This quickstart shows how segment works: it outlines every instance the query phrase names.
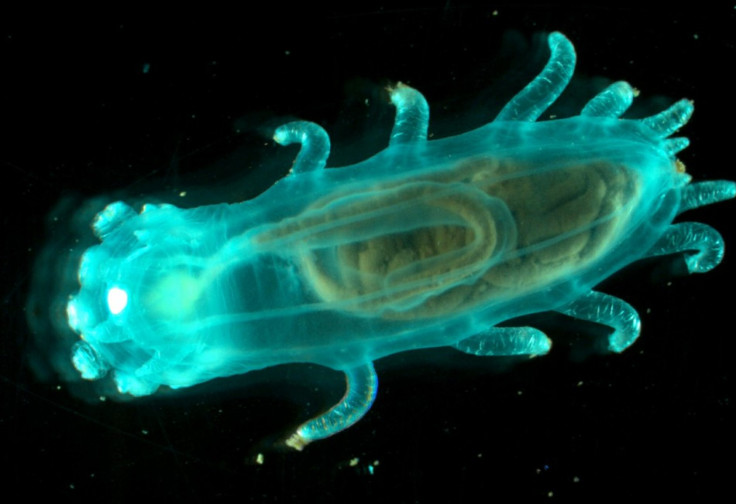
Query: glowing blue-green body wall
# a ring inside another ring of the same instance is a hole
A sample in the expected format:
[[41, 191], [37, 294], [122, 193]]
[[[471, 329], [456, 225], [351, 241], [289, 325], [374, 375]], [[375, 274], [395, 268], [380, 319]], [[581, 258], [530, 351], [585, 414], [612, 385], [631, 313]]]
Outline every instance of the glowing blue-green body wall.
[[177, 388], [279, 364], [311, 362], [346, 372], [349, 392], [335, 408], [300, 427], [288, 443], [297, 448], [350, 426], [368, 410], [375, 396], [377, 383], [371, 362], [385, 356], [412, 349], [447, 346], [478, 355], [544, 354], [551, 348], [549, 339], [532, 327], [494, 327], [516, 316], [550, 310], [612, 326], [610, 350], [622, 351], [638, 337], [640, 319], [625, 302], [590, 289], [624, 266], [647, 256], [686, 252], [690, 271], [705, 272], [719, 263], [724, 248], [717, 231], [698, 223], [671, 224], [677, 213], [735, 196], [734, 183], [721, 181], [693, 184], [674, 154], [688, 145], [684, 138], [667, 138], [690, 118], [692, 103], [682, 100], [660, 114], [641, 120], [619, 119], [634, 95], [627, 83], [616, 83], [591, 100], [577, 117], [534, 123], [562, 91], [572, 75], [575, 55], [571, 45], [561, 34], [550, 35], [551, 58], [541, 75], [514, 98], [491, 124], [458, 136], [427, 142], [428, 106], [419, 92], [401, 84], [391, 92], [398, 113], [388, 148], [369, 159], [348, 167], [325, 169], [330, 139], [316, 124], [294, 121], [276, 130], [276, 141], [302, 144], [292, 172], [254, 200], [184, 210], [170, 205], [146, 205], [139, 214], [124, 203], [113, 203], [97, 216], [93, 227], [101, 242], [84, 253], [79, 272], [81, 290], [67, 305], [69, 325], [83, 337], [74, 349], [74, 364], [86, 378], [97, 379], [112, 371], [120, 392], [147, 396], [163, 385]]

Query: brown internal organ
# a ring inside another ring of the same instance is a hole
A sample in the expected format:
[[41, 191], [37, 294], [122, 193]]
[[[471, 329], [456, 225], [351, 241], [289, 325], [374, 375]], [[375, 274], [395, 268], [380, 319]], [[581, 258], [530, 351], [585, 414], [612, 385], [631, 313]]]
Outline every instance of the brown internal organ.
[[301, 215], [284, 222], [270, 238], [289, 242], [288, 235], [295, 237], [290, 246], [299, 249], [301, 271], [317, 296], [334, 307], [363, 315], [397, 319], [437, 317], [464, 310], [499, 299], [509, 299], [550, 284], [586, 266], [606, 252], [615, 243], [638, 196], [636, 177], [623, 166], [601, 161], [567, 164], [559, 162], [544, 170], [507, 160], [483, 158], [467, 161], [445, 171], [383, 183], [357, 194], [342, 191], [319, 200]]

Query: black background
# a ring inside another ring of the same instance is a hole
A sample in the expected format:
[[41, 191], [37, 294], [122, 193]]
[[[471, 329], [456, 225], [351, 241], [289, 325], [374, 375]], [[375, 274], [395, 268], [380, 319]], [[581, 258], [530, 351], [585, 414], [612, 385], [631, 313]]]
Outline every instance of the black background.
[[[733, 178], [732, 136], [735, 104], [730, 70], [735, 63], [736, 12], [732, 5], [710, 8], [579, 7], [490, 5], [479, 7], [448, 2], [439, 7], [358, 7], [335, 10], [293, 10], [281, 4], [238, 13], [211, 12], [159, 17], [43, 14], [46, 18], [5, 16], [0, 27], [0, 98], [2, 189], [2, 317], [0, 395], [1, 482], [26, 494], [122, 502], [147, 496], [200, 500], [215, 496], [248, 502], [363, 501], [413, 502], [488, 500], [588, 501], [610, 497], [706, 497], [730, 490], [733, 471], [733, 285], [736, 260], [730, 249], [720, 267], [705, 276], [662, 278], [660, 261], [626, 271], [605, 284], [603, 290], [621, 296], [641, 312], [644, 333], [637, 343], [622, 355], [582, 355], [593, 328], [554, 320], [541, 321], [558, 342], [550, 355], [527, 362], [473, 359], [433, 352], [378, 361], [380, 387], [375, 407], [353, 428], [296, 454], [279, 447], [278, 439], [334, 399], [342, 384], [339, 374], [301, 366], [208, 385], [188, 394], [97, 404], [57, 377], [41, 380], [30, 370], [34, 343], [25, 316], [35, 257], [61, 234], [85, 231], [58, 220], [47, 229], [49, 211], [68, 221], [75, 212], [58, 210], [59, 200], [81, 203], [94, 196], [165, 200], [186, 206], [250, 198], [286, 172], [295, 151], [274, 146], [263, 133], [271, 125], [296, 116], [323, 124], [334, 141], [331, 167], [357, 161], [383, 148], [394, 111], [382, 101], [381, 87], [400, 80], [424, 92], [432, 108], [431, 133], [442, 137], [486, 122], [542, 67], [548, 52], [534, 35], [559, 29], [572, 40], [578, 53], [577, 85], [567, 100], [581, 107], [591, 76], [627, 80], [640, 90], [645, 106], [655, 96], [694, 98], [697, 112], [683, 132], [692, 144], [681, 156], [696, 180]], [[716, 227], [730, 246], [736, 243], [732, 201], [686, 215]], [[64, 294], [49, 282], [47, 298]]]

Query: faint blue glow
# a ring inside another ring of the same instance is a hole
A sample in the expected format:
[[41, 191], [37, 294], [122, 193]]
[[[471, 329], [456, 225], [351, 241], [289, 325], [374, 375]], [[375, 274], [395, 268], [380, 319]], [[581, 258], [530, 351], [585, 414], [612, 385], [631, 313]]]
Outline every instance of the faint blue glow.
[[[689, 272], [706, 273], [723, 258], [724, 242], [716, 230], [698, 222], [673, 223], [673, 218], [687, 210], [735, 197], [736, 185], [728, 180], [693, 183], [674, 154], [687, 147], [687, 139], [669, 136], [686, 124], [694, 109], [691, 102], [682, 99], [660, 113], [641, 119], [622, 119], [637, 93], [627, 82], [615, 83], [591, 98], [573, 118], [536, 122], [563, 91], [573, 75], [576, 56], [571, 42], [558, 32], [549, 35], [550, 58], [541, 73], [505, 105], [495, 120], [476, 130], [436, 141], [428, 141], [429, 107], [421, 92], [401, 83], [390, 90], [396, 116], [387, 148], [366, 160], [340, 169], [325, 169], [330, 150], [329, 134], [315, 122], [295, 121], [277, 127], [273, 139], [283, 145], [300, 144], [289, 174], [253, 201], [184, 209], [168, 204], [145, 204], [140, 213], [124, 202], [113, 202], [97, 215], [92, 228], [101, 242], [85, 251], [79, 266], [80, 291], [67, 302], [68, 325], [81, 336], [73, 351], [73, 363], [85, 379], [99, 379], [109, 373], [121, 394], [150, 395], [163, 385], [174, 389], [291, 362], [319, 364], [345, 373], [347, 392], [332, 408], [300, 425], [284, 443], [296, 450], [352, 426], [371, 408], [379, 385], [372, 361], [403, 351], [445, 346], [476, 356], [542, 355], [550, 350], [551, 340], [538, 328], [501, 325], [518, 317], [548, 310], [612, 328], [608, 348], [617, 353], [632, 345], [640, 333], [640, 315], [626, 302], [592, 288], [627, 265], [643, 258], [684, 253]], [[372, 475], [377, 462], [365, 467]]]

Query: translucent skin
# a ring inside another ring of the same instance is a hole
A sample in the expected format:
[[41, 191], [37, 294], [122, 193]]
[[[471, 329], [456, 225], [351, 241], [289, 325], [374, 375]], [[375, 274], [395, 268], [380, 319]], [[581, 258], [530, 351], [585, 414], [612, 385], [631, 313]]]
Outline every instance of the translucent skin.
[[330, 138], [318, 125], [300, 121], [284, 125], [275, 132], [277, 142], [302, 144], [291, 173], [257, 198], [234, 205], [216, 205], [185, 210], [169, 205], [146, 205], [140, 214], [119, 201], [98, 214], [93, 227], [101, 242], [84, 253], [79, 272], [81, 290], [67, 305], [69, 325], [82, 336], [72, 359], [84, 378], [97, 379], [112, 371], [119, 391], [136, 395], [152, 394], [162, 385], [178, 388], [283, 363], [312, 362], [347, 372], [348, 393], [332, 410], [302, 425], [287, 442], [296, 449], [353, 425], [370, 407], [377, 391], [373, 360], [410, 349], [447, 346], [478, 355], [542, 354], [550, 349], [550, 341], [541, 331], [528, 327], [495, 327], [500, 323], [521, 315], [550, 310], [612, 326], [609, 349], [621, 352], [639, 336], [639, 320], [635, 310], [623, 301], [590, 289], [626, 265], [645, 257], [687, 251], [690, 271], [706, 272], [720, 262], [724, 246], [717, 231], [698, 223], [671, 224], [678, 212], [734, 197], [736, 185], [726, 181], [693, 184], [674, 154], [688, 146], [685, 138], [667, 138], [690, 118], [694, 106], [684, 99], [656, 116], [637, 120], [619, 119], [634, 97], [629, 84], [617, 82], [589, 101], [577, 117], [534, 123], [563, 90], [574, 70], [575, 55], [571, 43], [557, 32], [549, 36], [551, 58], [544, 70], [487, 125], [455, 137], [426, 141], [429, 108], [420, 92], [401, 84], [390, 92], [398, 112], [388, 148], [353, 166], [325, 170]]

